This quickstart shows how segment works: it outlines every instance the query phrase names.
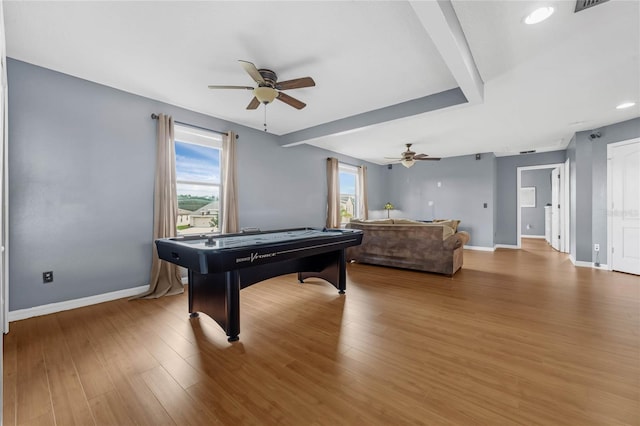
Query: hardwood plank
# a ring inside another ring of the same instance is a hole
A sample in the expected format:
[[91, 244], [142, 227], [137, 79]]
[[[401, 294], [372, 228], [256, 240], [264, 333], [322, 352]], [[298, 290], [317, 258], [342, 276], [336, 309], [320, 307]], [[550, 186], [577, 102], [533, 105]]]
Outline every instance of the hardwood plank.
[[5, 341], [4, 399], [6, 424], [75, 424], [89, 410], [95, 424], [316, 424], [400, 424], [467, 425], [472, 424], [639, 425], [640, 411], [640, 279], [635, 276], [572, 266], [566, 255], [555, 252], [542, 241], [525, 241], [522, 250], [499, 250], [493, 253], [465, 251], [465, 266], [453, 277], [359, 264], [348, 264], [347, 293], [343, 296], [322, 280], [310, 279], [300, 286], [294, 274], [268, 280], [241, 291], [241, 341], [229, 344], [223, 331], [206, 315], [191, 320], [187, 314], [187, 294], [153, 300], [121, 300], [13, 323]]
[[3, 400], [2, 421], [4, 425], [15, 425], [17, 421], [17, 377], [18, 373], [17, 358], [17, 333], [9, 333], [3, 335], [3, 347], [4, 351], [3, 364]]
[[42, 335], [38, 329], [36, 320], [28, 321], [19, 321], [12, 324], [12, 328], [17, 336], [17, 390], [16, 394], [17, 402], [17, 425], [33, 423], [44, 424], [50, 420], [54, 424], [52, 404], [42, 347]]
[[55, 419], [57, 424], [81, 426], [95, 424], [83, 389], [70, 353], [64, 341], [63, 333], [59, 326], [55, 316], [49, 315], [36, 318], [36, 323], [42, 334], [42, 347]]
[[64, 333], [64, 339], [68, 347], [75, 365], [87, 399], [91, 399], [103, 394], [114, 391], [115, 388], [110, 378], [91, 343], [90, 339], [85, 328], [76, 326], [78, 323], [83, 321], [83, 314], [81, 310], [70, 310], [57, 314], [59, 324]]
[[89, 404], [97, 425], [119, 425], [123, 426], [136, 424], [134, 420], [129, 417], [124, 403], [121, 399], [119, 394], [114, 390], [99, 395], [89, 400]]
[[192, 399], [172, 377], [160, 366], [143, 373], [144, 380], [165, 408], [176, 424], [183, 425], [220, 424], [219, 420], [201, 403]]

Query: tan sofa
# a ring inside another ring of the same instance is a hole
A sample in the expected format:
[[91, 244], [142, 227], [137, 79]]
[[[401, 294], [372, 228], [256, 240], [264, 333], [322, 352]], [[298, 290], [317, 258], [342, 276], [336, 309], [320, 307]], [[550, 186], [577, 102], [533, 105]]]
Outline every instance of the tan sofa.
[[457, 230], [458, 221], [444, 221], [433, 223], [427, 223], [403, 219], [382, 219], [365, 221], [353, 220], [345, 227], [355, 229], [360, 229], [364, 231], [362, 245], [347, 248], [345, 260], [371, 264], [410, 269], [445, 274], [452, 276], [463, 265], [463, 246], [468, 242], [470, 237], [467, 232]]

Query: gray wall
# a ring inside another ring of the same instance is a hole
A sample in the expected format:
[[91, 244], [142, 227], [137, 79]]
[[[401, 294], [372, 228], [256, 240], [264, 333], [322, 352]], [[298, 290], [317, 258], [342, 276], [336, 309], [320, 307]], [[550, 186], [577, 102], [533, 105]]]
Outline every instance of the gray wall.
[[[471, 238], [469, 246], [493, 247], [493, 232], [495, 199], [494, 182], [496, 157], [491, 153], [484, 153], [478, 161], [473, 155], [445, 158], [438, 162], [417, 162], [410, 170], [400, 165], [394, 165], [392, 170], [385, 169], [388, 179], [388, 191], [387, 200], [393, 203], [398, 210], [392, 212], [392, 217], [403, 217], [420, 220], [427, 220], [448, 218], [461, 220], [460, 229], [470, 232]], [[429, 206], [431, 200], [433, 205]]]
[[569, 159], [570, 165], [569, 174], [570, 218], [570, 228], [569, 232], [570, 236], [569, 254], [575, 259], [576, 247], [577, 223], [577, 212], [576, 208], [577, 204], [577, 182], [576, 159], [576, 136], [574, 135], [567, 146], [566, 153], [567, 159]]
[[[280, 137], [17, 61], [8, 59], [9, 96], [10, 290], [9, 309], [16, 310], [115, 291], [148, 284], [152, 244], [153, 179], [155, 163], [155, 122], [149, 118], [152, 112], [171, 114], [177, 120], [212, 129], [231, 130], [238, 132], [238, 163], [240, 226], [255, 226], [265, 229], [324, 225], [326, 212], [325, 158], [330, 155], [352, 165], [362, 161], [306, 145], [282, 149]], [[398, 207], [391, 215], [427, 220], [435, 218], [460, 218], [460, 228], [471, 233], [470, 245], [491, 247], [495, 244], [516, 244], [516, 167], [565, 162], [565, 151], [545, 153], [496, 158], [493, 154], [484, 154], [477, 162], [473, 156], [446, 158], [439, 162], [422, 162], [409, 169], [396, 165], [392, 169], [368, 163], [369, 207], [372, 217], [386, 215], [382, 207], [388, 200]], [[603, 137], [591, 142], [587, 132], [576, 134], [566, 151], [571, 163], [571, 253], [576, 260], [593, 261], [591, 246], [596, 241], [602, 246], [600, 262], [606, 262], [606, 144], [640, 136], [640, 118], [600, 129]], [[54, 283], [42, 285], [42, 271], [54, 270]]]
[[[8, 59], [9, 98], [9, 186], [10, 290], [9, 307], [10, 311], [116, 291], [148, 284], [152, 247], [152, 220], [156, 122], [149, 117], [152, 112], [170, 114], [177, 120], [212, 129], [233, 130], [239, 134], [237, 153], [238, 163], [240, 226], [257, 226], [264, 229], [324, 225], [326, 212], [326, 157], [332, 156], [351, 164], [362, 164], [357, 160], [307, 145], [289, 148], [280, 147], [276, 136], [28, 64]], [[383, 167], [369, 164], [369, 186], [374, 189], [383, 182]], [[383, 203], [380, 192], [373, 190], [368, 193], [370, 201], [374, 206]], [[46, 285], [42, 284], [42, 271], [54, 271], [54, 283]]]
[[565, 150], [549, 152], [510, 156], [497, 158], [497, 222], [495, 244], [517, 245], [517, 168], [519, 167], [552, 164], [565, 162]]
[[607, 194], [607, 144], [633, 139], [640, 136], [640, 118], [630, 120], [597, 129], [602, 137], [592, 140], [588, 137], [591, 132], [580, 132], [575, 135], [575, 140], [571, 142], [569, 150], [571, 154], [570, 158], [572, 162], [571, 167], [576, 169], [575, 184], [575, 191], [576, 195], [575, 204], [572, 197], [571, 221], [576, 224], [576, 232], [572, 234], [572, 255], [577, 261], [594, 262], [596, 257], [592, 244], [600, 243], [600, 254], [599, 261], [604, 264], [607, 262], [607, 208], [606, 204]]
[[[535, 187], [536, 191], [536, 203], [535, 207], [523, 207], [521, 213], [521, 235], [545, 236], [545, 211], [544, 207], [548, 203], [550, 204], [552, 199], [551, 182], [551, 173], [552, 169], [537, 169], [535, 170], [523, 170], [521, 178], [521, 187]], [[526, 228], [529, 224], [529, 229]]]

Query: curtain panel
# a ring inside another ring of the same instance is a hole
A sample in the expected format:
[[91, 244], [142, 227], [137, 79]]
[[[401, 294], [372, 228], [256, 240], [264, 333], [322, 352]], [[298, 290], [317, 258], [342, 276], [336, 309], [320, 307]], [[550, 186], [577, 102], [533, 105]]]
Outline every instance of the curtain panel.
[[326, 228], [340, 228], [340, 198], [339, 175], [339, 164], [337, 159], [331, 157], [327, 159], [327, 213]]
[[222, 221], [221, 231], [223, 234], [230, 233], [235, 233], [239, 231], [238, 207], [237, 184], [236, 157], [236, 133], [229, 131], [223, 139], [223, 150], [222, 154], [223, 172]]
[[359, 203], [358, 207], [360, 214], [360, 218], [365, 220], [368, 219], [368, 210], [367, 187], [367, 167], [363, 165], [358, 167], [358, 180], [359, 184], [357, 190], [358, 191], [357, 196]]
[[182, 294], [184, 291], [179, 266], [159, 259], [155, 244], [155, 239], [162, 238], [175, 237], [178, 207], [176, 188], [175, 148], [174, 133], [174, 125], [172, 117], [160, 114], [158, 119], [157, 136], [157, 154], [154, 195], [154, 218], [153, 222], [152, 261], [149, 287], [148, 291], [136, 297], [139, 298], [157, 298], [167, 295]]

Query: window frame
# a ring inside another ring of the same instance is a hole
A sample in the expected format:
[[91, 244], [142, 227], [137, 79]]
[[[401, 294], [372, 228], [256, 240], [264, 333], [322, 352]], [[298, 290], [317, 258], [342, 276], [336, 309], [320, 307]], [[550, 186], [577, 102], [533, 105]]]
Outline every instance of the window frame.
[[[222, 215], [221, 209], [223, 193], [223, 163], [222, 159], [223, 153], [223, 140], [221, 135], [214, 132], [184, 125], [174, 124], [174, 154], [176, 150], [175, 143], [180, 143], [197, 145], [218, 150], [220, 163], [219, 168], [219, 183], [214, 183], [202, 181], [184, 180], [179, 180], [177, 174], [178, 162], [177, 157], [175, 162], [176, 172], [176, 188], [181, 184], [198, 186], [218, 189], [218, 198], [219, 202], [218, 217], [218, 231], [211, 230], [206, 233], [221, 233]], [[176, 229], [177, 235], [185, 235], [190, 233], [181, 230]], [[197, 229], [202, 227], [192, 228]]]
[[339, 202], [341, 209], [340, 220], [340, 224], [342, 228], [348, 223], [350, 219], [346, 217], [346, 221], [343, 221], [342, 210], [342, 196], [345, 195], [349, 196], [353, 194], [347, 194], [342, 192], [341, 178], [340, 180], [341, 173], [346, 173], [354, 176], [355, 184], [353, 197], [354, 201], [354, 210], [352, 218], [356, 218], [360, 217], [360, 207], [359, 192], [360, 181], [359, 170], [358, 166], [356, 166], [340, 162], [338, 162], [338, 177], [340, 190], [339, 197]]

